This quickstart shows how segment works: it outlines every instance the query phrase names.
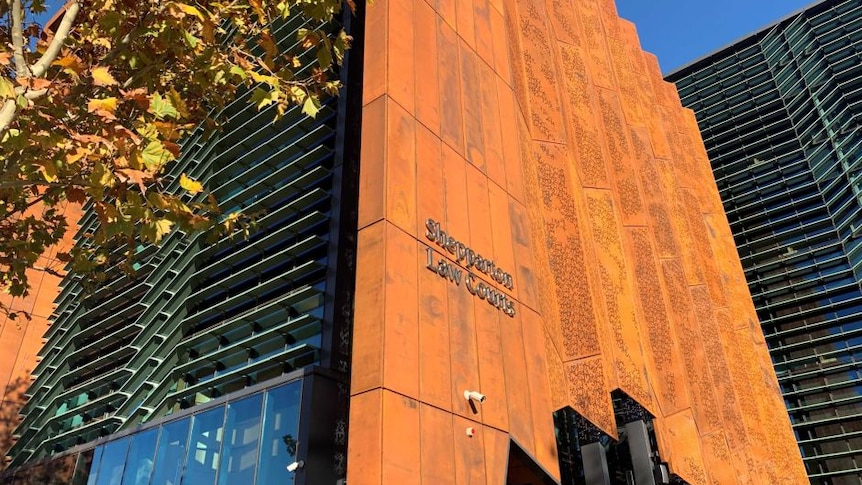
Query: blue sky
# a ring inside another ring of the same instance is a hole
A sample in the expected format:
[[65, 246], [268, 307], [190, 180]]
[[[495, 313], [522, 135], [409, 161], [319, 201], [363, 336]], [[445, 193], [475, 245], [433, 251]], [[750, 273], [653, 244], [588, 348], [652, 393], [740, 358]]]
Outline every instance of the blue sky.
[[810, 4], [812, 0], [616, 0], [619, 15], [636, 24], [642, 47], [658, 57], [663, 73], [667, 73], [732, 42]]

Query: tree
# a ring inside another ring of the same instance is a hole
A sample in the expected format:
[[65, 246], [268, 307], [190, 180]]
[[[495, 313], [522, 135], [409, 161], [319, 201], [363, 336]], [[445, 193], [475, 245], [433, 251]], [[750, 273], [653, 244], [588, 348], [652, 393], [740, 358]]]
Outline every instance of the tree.
[[[207, 196], [202, 184], [184, 174], [175, 180], [164, 177], [165, 169], [180, 153], [180, 142], [195, 128], [219, 129], [219, 108], [234, 99], [238, 90], [251, 89], [250, 101], [260, 109], [271, 105], [277, 118], [291, 105], [299, 105], [310, 116], [317, 114], [322, 97], [336, 94], [341, 86], [335, 73], [351, 43], [348, 34], [333, 29], [330, 22], [345, 8], [355, 10], [354, 0], [69, 0], [47, 29], [30, 21], [45, 9], [44, 0], [0, 0], [0, 145], [0, 287], [16, 297], [28, 294], [27, 269], [33, 267], [39, 256], [70, 228], [61, 208], [65, 203], [91, 203], [100, 223], [97, 232], [83, 235], [93, 242], [57, 255], [77, 272], [100, 275], [95, 269], [109, 261], [108, 251], [123, 247], [134, 248], [137, 242], [157, 243], [175, 227], [190, 232], [220, 228], [231, 231], [240, 219], [238, 214], [221, 214], [216, 200]], [[273, 38], [273, 26], [298, 14], [308, 19], [310, 28], [302, 29], [296, 42], [282, 43]]]

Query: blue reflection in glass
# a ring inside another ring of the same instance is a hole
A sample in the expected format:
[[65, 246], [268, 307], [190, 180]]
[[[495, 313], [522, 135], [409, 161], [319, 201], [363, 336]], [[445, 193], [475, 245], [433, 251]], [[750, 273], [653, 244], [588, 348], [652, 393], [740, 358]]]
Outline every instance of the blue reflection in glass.
[[101, 462], [101, 458], [104, 450], [104, 446], [100, 446], [95, 449], [94, 454], [89, 471], [89, 474], [87, 478], [87, 485], [95, 485], [99, 467]]
[[185, 469], [181, 483], [185, 485], [201, 485], [214, 484], [218, 467], [222, 441], [225, 407], [222, 406], [194, 416]]
[[129, 450], [123, 481], [123, 485], [147, 485], [153, 468], [153, 462], [158, 434], [158, 427], [132, 436], [132, 443]]
[[105, 444], [96, 480], [96, 485], [121, 485], [122, 477], [128, 449], [131, 439], [127, 437]]
[[179, 485], [183, 463], [186, 453], [190, 418], [185, 418], [162, 426], [155, 459], [153, 476], [150, 485]]
[[266, 397], [263, 425], [263, 429], [257, 483], [262, 484], [278, 483], [283, 484], [289, 483], [292, 479], [291, 474], [286, 471], [286, 466], [293, 462], [295, 458], [298, 435], [298, 431], [301, 390], [301, 380], [268, 391]]
[[258, 453], [258, 447], [260, 436], [261, 410], [263, 399], [262, 393], [233, 403], [228, 405], [224, 442], [218, 480], [218, 485], [244, 484], [249, 485], [253, 483]]

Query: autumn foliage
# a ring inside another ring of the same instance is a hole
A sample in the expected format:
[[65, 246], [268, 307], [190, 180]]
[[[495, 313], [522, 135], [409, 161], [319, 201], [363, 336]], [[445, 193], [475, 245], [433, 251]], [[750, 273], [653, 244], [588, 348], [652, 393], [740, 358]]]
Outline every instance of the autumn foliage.
[[[66, 203], [91, 204], [99, 220], [98, 230], [83, 235], [92, 242], [57, 256], [76, 270], [99, 278], [99, 269], [118, 248], [134, 248], [138, 242], [157, 243], [175, 227], [189, 233], [221, 227], [230, 232], [241, 218], [236, 214], [223, 214], [200, 182], [184, 175], [167, 178], [165, 169], [180, 155], [183, 139], [195, 129], [218, 130], [220, 109], [242, 92], [250, 92], [249, 100], [260, 109], [268, 107], [276, 118], [292, 105], [300, 105], [308, 116], [315, 116], [323, 97], [336, 94], [341, 89], [336, 72], [350, 44], [350, 37], [331, 25], [343, 9], [354, 10], [353, 0], [185, 0], [70, 0], [47, 28], [32, 23], [33, 15], [44, 11], [43, 0], [0, 0], [0, 70], [0, 249], [0, 287], [14, 295], [27, 294], [26, 270], [70, 228], [60, 208]], [[279, 39], [275, 32], [279, 25], [300, 15], [306, 21], [297, 38]]]

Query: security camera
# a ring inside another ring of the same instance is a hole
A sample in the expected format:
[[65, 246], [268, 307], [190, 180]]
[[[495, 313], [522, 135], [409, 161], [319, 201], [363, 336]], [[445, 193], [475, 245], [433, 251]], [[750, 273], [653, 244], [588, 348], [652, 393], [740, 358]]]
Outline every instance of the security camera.
[[486, 396], [476, 391], [464, 390], [464, 398], [469, 401], [476, 401], [480, 403], [485, 402]]
[[287, 466], [286, 468], [288, 472], [296, 472], [300, 467], [301, 469], [304, 465], [304, 461], [300, 460], [301, 461], [296, 461], [288, 465]]

